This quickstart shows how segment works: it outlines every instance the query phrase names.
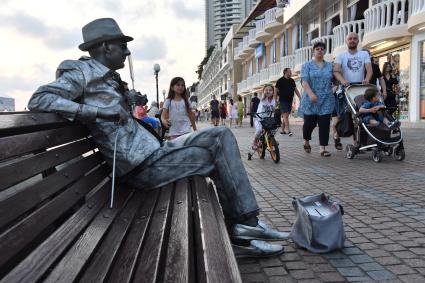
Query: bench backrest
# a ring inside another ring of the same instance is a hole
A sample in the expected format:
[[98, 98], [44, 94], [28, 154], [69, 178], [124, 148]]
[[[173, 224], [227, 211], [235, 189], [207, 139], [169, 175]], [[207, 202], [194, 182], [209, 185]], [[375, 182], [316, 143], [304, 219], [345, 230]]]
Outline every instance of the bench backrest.
[[0, 278], [5, 274], [1, 273], [12, 268], [36, 246], [47, 238], [53, 230], [61, 224], [68, 216], [85, 202], [87, 195], [93, 194], [101, 187], [106, 186], [109, 179], [110, 169], [104, 162], [93, 141], [84, 126], [66, 121], [55, 114], [44, 113], [19, 112], [21, 113], [0, 113], [0, 271]]

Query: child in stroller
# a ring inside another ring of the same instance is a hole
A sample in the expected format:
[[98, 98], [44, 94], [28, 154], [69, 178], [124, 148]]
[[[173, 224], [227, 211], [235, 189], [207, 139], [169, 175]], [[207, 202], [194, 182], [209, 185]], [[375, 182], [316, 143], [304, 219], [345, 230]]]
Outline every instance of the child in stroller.
[[359, 109], [359, 113], [362, 113], [362, 120], [365, 125], [372, 126], [378, 126], [382, 123], [386, 125], [390, 129], [396, 128], [400, 126], [400, 123], [397, 121], [389, 121], [387, 117], [386, 118], [382, 112], [386, 108], [383, 103], [379, 101], [379, 94], [377, 90], [372, 88], [370, 88], [365, 91], [364, 96], [365, 101]]

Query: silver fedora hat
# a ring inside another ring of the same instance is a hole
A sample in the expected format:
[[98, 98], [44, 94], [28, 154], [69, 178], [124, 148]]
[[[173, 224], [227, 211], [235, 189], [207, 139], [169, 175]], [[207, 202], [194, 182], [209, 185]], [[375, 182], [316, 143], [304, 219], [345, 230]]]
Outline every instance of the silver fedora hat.
[[101, 18], [93, 21], [85, 25], [82, 29], [83, 43], [79, 45], [79, 50], [86, 51], [96, 45], [105, 41], [120, 39], [126, 42], [131, 41], [134, 39], [131, 37], [123, 34], [120, 28], [114, 19], [110, 18]]

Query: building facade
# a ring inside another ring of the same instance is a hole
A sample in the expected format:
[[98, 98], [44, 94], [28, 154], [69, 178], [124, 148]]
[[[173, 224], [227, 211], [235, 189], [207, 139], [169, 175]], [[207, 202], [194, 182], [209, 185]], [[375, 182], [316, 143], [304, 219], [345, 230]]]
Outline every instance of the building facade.
[[205, 9], [206, 31], [206, 50], [210, 47], [215, 45], [217, 41], [221, 40], [225, 37], [231, 26], [235, 24], [239, 24], [249, 13], [257, 1], [258, 0], [205, 0]]
[[327, 47], [325, 59], [331, 61], [340, 53], [346, 50], [345, 37], [350, 32], [356, 32], [359, 36], [360, 41], [359, 48], [368, 48], [379, 63], [380, 67], [386, 62], [390, 62], [393, 66], [401, 88], [398, 95], [399, 119], [413, 122], [420, 121], [425, 122], [425, 0], [299, 0], [291, 2], [284, 8], [271, 7], [260, 17], [253, 21], [254, 26], [245, 33], [238, 42], [234, 52], [234, 64], [241, 64], [240, 76], [237, 80], [237, 93], [249, 99], [254, 92], [259, 92], [265, 84], [275, 83], [278, 78], [282, 76], [283, 69], [288, 67], [292, 69], [297, 82], [301, 65], [312, 58], [312, 45], [317, 41], [324, 41]]
[[0, 112], [9, 111], [15, 111], [15, 102], [14, 98], [4, 96], [0, 95]]
[[235, 66], [233, 58], [233, 51], [235, 47], [237, 39], [235, 37], [235, 33], [238, 25], [234, 25], [230, 29], [222, 42], [217, 41], [214, 49], [208, 61], [204, 67], [200, 82], [197, 88], [198, 103], [198, 107], [203, 108], [207, 107], [214, 94], [220, 101], [236, 95], [236, 82], [240, 75], [240, 64]]

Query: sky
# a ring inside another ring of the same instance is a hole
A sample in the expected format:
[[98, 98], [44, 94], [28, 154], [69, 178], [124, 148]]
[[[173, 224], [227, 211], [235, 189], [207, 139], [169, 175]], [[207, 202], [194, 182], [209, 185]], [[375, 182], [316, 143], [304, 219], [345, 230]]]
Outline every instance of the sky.
[[[127, 44], [132, 53], [135, 76], [135, 89], [147, 94], [150, 101], [156, 100], [156, 88], [153, 67], [156, 62], [162, 66], [159, 75], [159, 95], [161, 101], [163, 89], [168, 91], [170, 80], [176, 76], [182, 76], [188, 86], [197, 81], [197, 66], [205, 55], [205, 37], [204, 0], [129, 0], [123, 1], [101, 0], [2, 0], [0, 11], [0, 96], [9, 96], [15, 98], [15, 110], [23, 111], [32, 94], [39, 86], [54, 81], [57, 66], [65, 59], [75, 59], [88, 54], [79, 50], [78, 45], [82, 43], [81, 27], [96, 18], [112, 17], [117, 21], [123, 33], [135, 39]], [[131, 82], [126, 61], [126, 68], [119, 70], [123, 80]]]

